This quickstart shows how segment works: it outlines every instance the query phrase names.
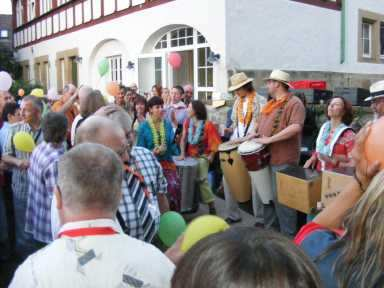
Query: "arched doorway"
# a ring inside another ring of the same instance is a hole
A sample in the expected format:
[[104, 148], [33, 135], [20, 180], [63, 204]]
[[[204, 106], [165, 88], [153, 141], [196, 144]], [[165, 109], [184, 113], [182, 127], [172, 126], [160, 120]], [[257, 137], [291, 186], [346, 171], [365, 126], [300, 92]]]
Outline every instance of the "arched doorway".
[[[141, 92], [148, 92], [155, 83], [164, 87], [171, 87], [178, 85], [192, 84], [194, 88], [194, 97], [203, 101], [208, 102], [212, 100], [212, 94], [214, 90], [214, 73], [213, 64], [208, 61], [211, 51], [208, 43], [205, 37], [198, 31], [190, 26], [180, 25], [174, 25], [169, 27], [165, 33], [164, 28], [153, 34], [144, 47], [143, 52], [139, 57], [138, 66], [138, 73], [139, 85]], [[175, 70], [167, 63], [168, 55], [172, 52], [178, 52], [182, 58], [182, 65], [180, 69]]]

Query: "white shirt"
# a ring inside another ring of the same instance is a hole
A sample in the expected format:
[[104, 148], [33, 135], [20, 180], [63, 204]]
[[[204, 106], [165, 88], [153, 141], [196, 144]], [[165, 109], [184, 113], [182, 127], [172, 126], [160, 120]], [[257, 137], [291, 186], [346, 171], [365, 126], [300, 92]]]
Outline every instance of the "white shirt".
[[78, 122], [84, 118], [84, 117], [79, 114], [74, 118], [73, 124], [72, 122], [71, 133], [71, 145], [74, 146], [75, 144], [76, 128], [78, 124]]
[[[60, 232], [81, 228], [96, 227], [111, 227], [119, 234], [74, 237], [64, 236], [56, 240], [49, 245], [28, 257], [26, 261], [18, 268], [9, 287], [14, 288], [45, 287], [65, 288], [72, 287], [164, 287], [170, 287], [170, 283], [175, 267], [171, 261], [155, 247], [142, 241], [130, 237], [124, 234], [117, 223], [110, 219], [101, 219], [88, 221], [67, 223], [61, 228]], [[141, 283], [141, 285], [129, 285], [129, 283]]]

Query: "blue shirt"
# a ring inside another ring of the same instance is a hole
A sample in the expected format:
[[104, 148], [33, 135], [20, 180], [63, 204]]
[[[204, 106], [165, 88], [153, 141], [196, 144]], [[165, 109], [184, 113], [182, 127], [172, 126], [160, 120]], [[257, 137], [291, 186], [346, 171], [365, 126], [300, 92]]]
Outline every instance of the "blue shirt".
[[3, 148], [7, 140], [8, 135], [9, 131], [10, 124], [7, 122], [3, 122], [3, 125], [1, 129], [0, 130], [0, 151], [2, 154]]
[[[160, 161], [173, 161], [171, 156], [177, 155], [177, 147], [174, 141], [174, 134], [172, 126], [170, 122], [164, 119], [165, 127], [165, 132], [167, 148], [166, 152], [162, 155], [158, 155], [157, 158]], [[139, 129], [137, 139], [137, 146], [146, 148], [151, 151], [153, 151], [155, 147], [153, 138], [151, 128], [147, 120], [146, 122], [141, 123]]]

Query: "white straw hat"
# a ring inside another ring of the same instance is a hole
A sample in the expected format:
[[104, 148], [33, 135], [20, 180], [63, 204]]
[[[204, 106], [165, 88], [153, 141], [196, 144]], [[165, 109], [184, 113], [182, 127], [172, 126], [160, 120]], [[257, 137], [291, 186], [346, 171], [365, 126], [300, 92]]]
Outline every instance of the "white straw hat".
[[242, 72], [241, 73], [237, 73], [233, 75], [230, 79], [231, 85], [228, 89], [231, 92], [236, 90], [253, 81], [253, 78], [248, 78], [246, 74]]
[[384, 97], [384, 80], [382, 80], [372, 84], [370, 87], [370, 97], [366, 98], [365, 101], [371, 101], [375, 99], [382, 98]]
[[293, 88], [291, 84], [290, 83], [290, 74], [286, 72], [279, 70], [273, 70], [268, 78], [265, 78], [264, 81], [272, 80], [277, 81], [283, 83], [287, 85], [291, 88]]

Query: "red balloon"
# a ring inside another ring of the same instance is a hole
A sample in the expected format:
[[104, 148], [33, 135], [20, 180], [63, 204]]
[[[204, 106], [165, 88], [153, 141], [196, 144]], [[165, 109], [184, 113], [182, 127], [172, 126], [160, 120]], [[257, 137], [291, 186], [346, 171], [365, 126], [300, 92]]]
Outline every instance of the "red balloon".
[[182, 65], [182, 59], [181, 55], [177, 52], [171, 52], [168, 57], [168, 61], [170, 65], [171, 65], [173, 69], [179, 69]]
[[378, 120], [372, 125], [370, 133], [367, 138], [365, 144], [365, 152], [367, 160], [371, 163], [375, 161], [379, 161], [381, 164], [381, 169], [384, 169], [384, 147], [383, 143], [384, 123], [384, 117], [382, 117]]
[[112, 96], [117, 97], [119, 93], [120, 90], [119, 85], [118, 83], [114, 82], [109, 82], [106, 86], [106, 91]]

